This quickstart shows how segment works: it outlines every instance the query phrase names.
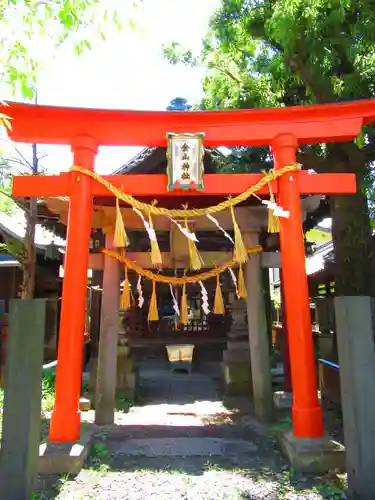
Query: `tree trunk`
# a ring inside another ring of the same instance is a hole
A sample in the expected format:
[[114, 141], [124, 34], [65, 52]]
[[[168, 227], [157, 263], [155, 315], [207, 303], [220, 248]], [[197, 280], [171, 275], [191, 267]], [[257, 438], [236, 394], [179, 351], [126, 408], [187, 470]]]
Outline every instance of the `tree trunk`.
[[26, 226], [26, 232], [24, 241], [25, 251], [25, 259], [22, 265], [23, 271], [23, 278], [21, 298], [24, 299], [30, 299], [34, 297], [35, 283], [36, 259], [35, 237], [36, 219], [36, 199], [31, 197], [29, 210], [26, 216], [27, 221]]
[[[36, 257], [35, 234], [37, 218], [37, 198], [30, 198], [30, 204], [28, 212], [26, 214], [26, 231], [24, 240], [25, 254], [25, 258], [22, 264], [23, 272], [23, 278], [21, 298], [24, 299], [31, 299], [34, 297], [35, 285], [36, 263]], [[34, 143], [32, 147], [33, 153], [32, 174], [35, 175], [38, 173], [38, 166], [37, 147]]]
[[332, 234], [335, 251], [335, 295], [370, 296], [375, 297], [375, 248], [373, 240], [367, 201], [361, 190], [362, 178], [365, 167], [358, 162], [355, 167], [347, 161], [335, 162], [333, 170], [337, 172], [355, 172], [357, 179], [357, 193], [353, 195], [332, 196], [330, 201], [332, 221]]

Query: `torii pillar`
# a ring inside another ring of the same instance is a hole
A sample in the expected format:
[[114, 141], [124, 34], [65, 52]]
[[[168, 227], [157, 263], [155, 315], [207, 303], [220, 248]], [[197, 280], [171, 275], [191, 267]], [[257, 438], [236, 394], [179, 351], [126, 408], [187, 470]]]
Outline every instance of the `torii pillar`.
[[[305, 255], [300, 198], [296, 174], [292, 172], [278, 179], [278, 199], [281, 206], [290, 212], [289, 218], [280, 218], [280, 236], [286, 315], [287, 319], [293, 393], [293, 408], [292, 406], [294, 436], [301, 438], [317, 438], [323, 436], [324, 430], [322, 412], [318, 399], [312, 330], [310, 315], [307, 278], [305, 264]], [[273, 142], [272, 147], [276, 168], [281, 168], [296, 162], [297, 140], [293, 135], [286, 134], [277, 136]]]
[[[80, 416], [79, 403], [82, 379], [82, 369], [84, 337], [84, 328], [86, 301], [87, 275], [89, 256], [92, 210], [93, 206], [92, 185], [93, 179], [75, 172], [72, 176], [72, 183], [70, 197], [66, 252], [64, 264], [64, 273], [58, 354], [58, 361], [56, 373], [56, 393], [55, 406], [52, 412], [49, 437], [51, 442], [66, 442], [80, 440]], [[91, 137], [77, 137], [72, 144], [72, 150], [74, 157], [74, 164], [93, 171], [95, 159], [98, 149], [96, 142]]]

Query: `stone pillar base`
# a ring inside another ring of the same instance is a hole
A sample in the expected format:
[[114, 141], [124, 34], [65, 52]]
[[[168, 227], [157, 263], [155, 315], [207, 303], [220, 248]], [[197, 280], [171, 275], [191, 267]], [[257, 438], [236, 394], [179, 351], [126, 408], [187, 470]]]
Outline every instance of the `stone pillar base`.
[[291, 431], [279, 433], [279, 442], [283, 452], [289, 460], [291, 467], [298, 471], [310, 473], [324, 473], [330, 470], [334, 470], [345, 471], [345, 447], [334, 441], [327, 435], [320, 438], [296, 438]]
[[231, 362], [222, 362], [222, 371], [225, 388], [225, 393], [233, 395], [238, 395], [245, 394], [250, 396], [252, 393], [252, 384], [250, 364], [249, 361], [241, 363], [239, 362], [229, 363]]
[[68, 474], [77, 475], [84, 465], [89, 455], [91, 447], [91, 433], [81, 431], [81, 436], [80, 440], [72, 443], [56, 443], [48, 441], [41, 444], [39, 448], [39, 459], [38, 472], [41, 474]]

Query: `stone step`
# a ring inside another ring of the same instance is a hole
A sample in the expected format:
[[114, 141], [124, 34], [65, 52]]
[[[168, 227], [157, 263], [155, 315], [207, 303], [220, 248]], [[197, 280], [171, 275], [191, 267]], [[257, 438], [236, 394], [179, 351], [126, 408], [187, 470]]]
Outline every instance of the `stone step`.
[[236, 439], [206, 438], [198, 438], [181, 437], [177, 438], [130, 439], [120, 443], [114, 453], [116, 456], [129, 456], [136, 457], [140, 456], [147, 457], [169, 457], [220, 456], [227, 456], [228, 454], [251, 453], [256, 453], [258, 448], [253, 442]]

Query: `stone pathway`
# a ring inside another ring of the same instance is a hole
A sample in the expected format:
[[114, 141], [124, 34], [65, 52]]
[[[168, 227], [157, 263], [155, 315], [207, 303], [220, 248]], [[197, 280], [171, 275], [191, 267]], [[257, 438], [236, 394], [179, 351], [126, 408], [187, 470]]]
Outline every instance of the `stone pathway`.
[[[120, 499], [135, 500], [155, 499], [160, 500], [207, 500], [304, 499], [345, 498], [339, 490], [321, 478], [308, 478], [295, 475], [288, 468], [267, 430], [252, 419], [250, 404], [224, 406], [220, 399], [216, 381], [217, 373], [172, 374], [167, 370], [158, 370], [150, 367], [141, 371], [141, 405], [132, 408], [127, 414], [116, 413], [116, 425], [96, 429], [93, 451], [88, 466], [73, 480], [60, 480], [59, 491], [53, 494], [48, 486], [49, 478], [45, 478], [45, 493], [39, 498], [114, 500]], [[88, 426], [93, 420], [93, 411], [84, 415]]]

